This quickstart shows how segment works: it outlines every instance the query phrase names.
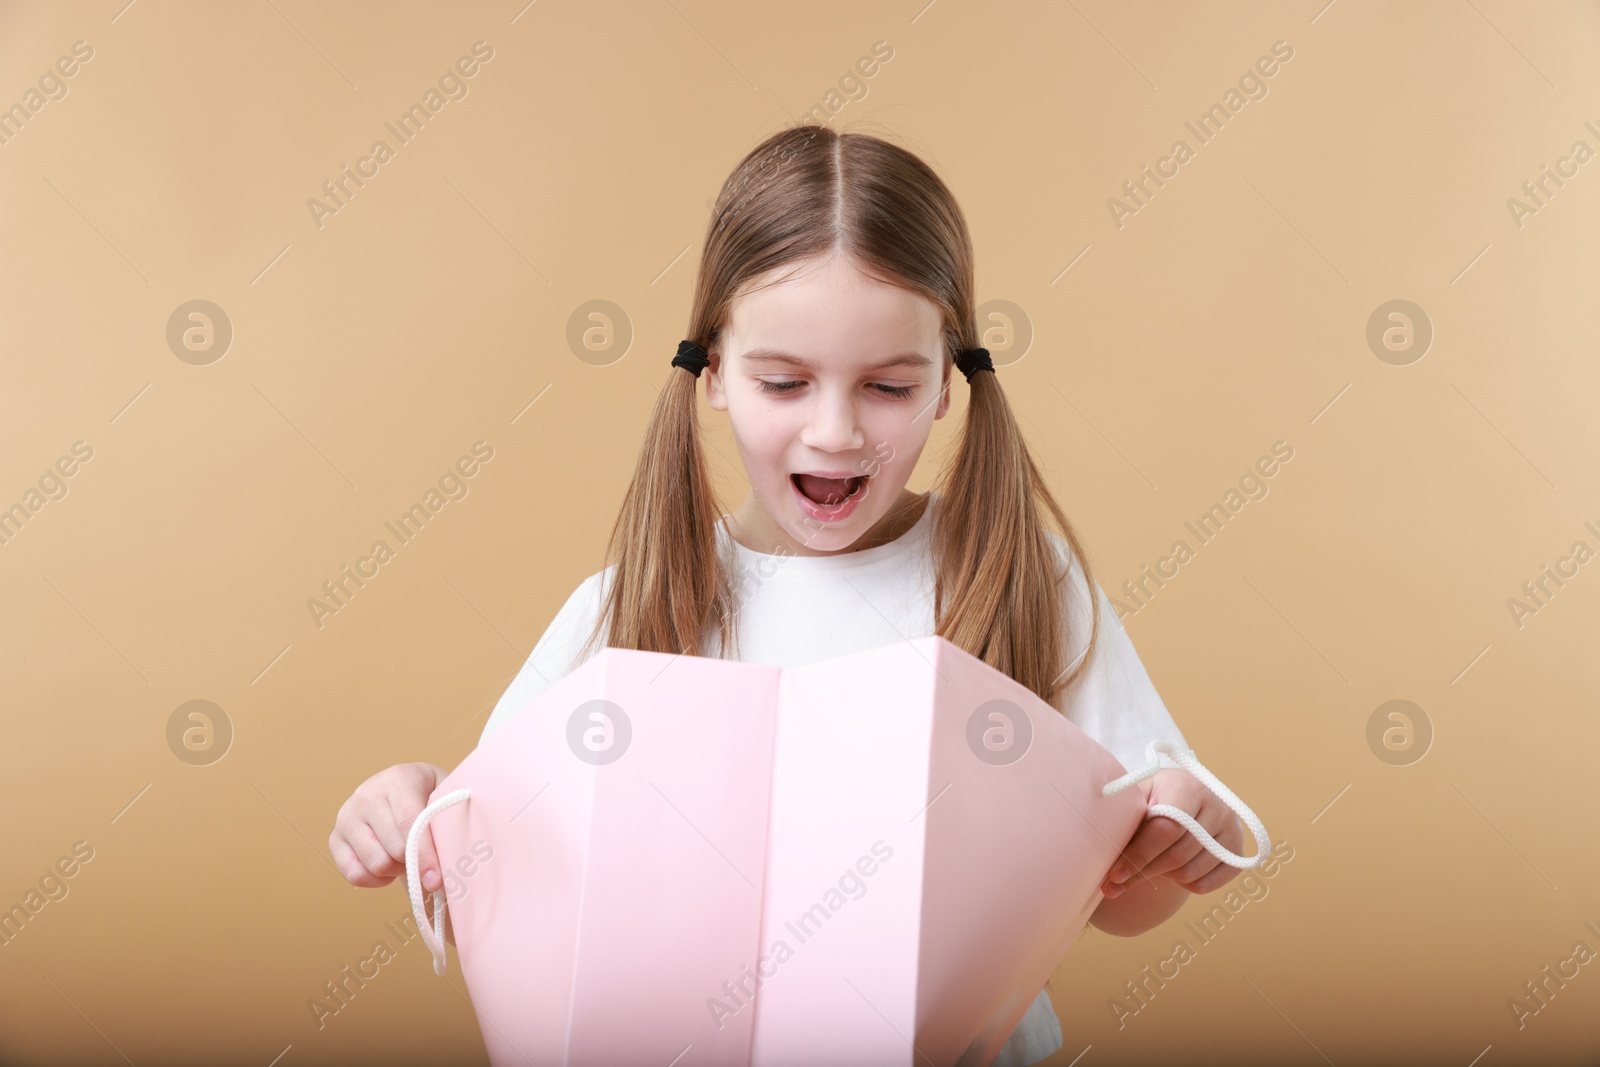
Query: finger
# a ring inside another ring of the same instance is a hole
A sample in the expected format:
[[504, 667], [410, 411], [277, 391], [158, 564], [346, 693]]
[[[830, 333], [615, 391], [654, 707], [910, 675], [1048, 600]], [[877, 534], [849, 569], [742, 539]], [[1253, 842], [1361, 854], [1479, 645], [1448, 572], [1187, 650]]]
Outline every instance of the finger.
[[403, 862], [397, 861], [381, 841], [371, 824], [363, 822], [346, 835], [346, 840], [359, 859], [372, 875], [387, 881], [404, 874]]
[[1211, 839], [1237, 856], [1245, 846], [1245, 828], [1230, 809], [1207, 808], [1195, 817], [1210, 835]]
[[386, 868], [384, 861], [386, 854], [372, 835], [363, 795], [359, 790], [341, 808], [336, 820], [335, 830], [330, 837], [330, 849], [345, 876], [354, 884], [364, 887], [374, 887], [388, 884], [395, 872]]
[[[1225, 864], [1208, 850], [1199, 847], [1196, 855], [1180, 866], [1170, 871], [1169, 875], [1172, 879], [1181, 883], [1192, 882], [1211, 871], [1219, 865], [1227, 866], [1229, 870], [1235, 871], [1239, 869]], [[1219, 840], [1219, 844], [1238, 855], [1239, 842]]]
[[1109, 873], [1109, 880], [1115, 883], [1126, 882], [1137, 872], [1175, 843], [1187, 832], [1176, 822], [1164, 816], [1147, 816]]
[[350, 845], [343, 834], [336, 831], [330, 838], [330, 849], [334, 863], [341, 873], [355, 886], [367, 888], [377, 888], [388, 884], [394, 878], [377, 876], [372, 873]]
[[1153, 877], [1178, 870], [1195, 858], [1197, 854], [1204, 853], [1204, 848], [1196, 837], [1191, 833], [1185, 832], [1177, 841], [1145, 865], [1144, 872], [1147, 876]]
[[[422, 798], [423, 804], [403, 796], [391, 797], [392, 813], [395, 819], [393, 838], [390, 843], [390, 847], [396, 848], [403, 866], [405, 856], [405, 842], [417, 817], [426, 805], [426, 795]], [[428, 826], [419, 836], [417, 859], [419, 874], [423, 888], [429, 893], [442, 887], [442, 870], [432, 834], [432, 827]]]
[[1241, 871], [1237, 868], [1219, 862], [1211, 871], [1188, 883], [1182, 883], [1190, 892], [1198, 894], [1210, 893], [1232, 881]]
[[1204, 849], [1201, 853], [1180, 867], [1168, 872], [1168, 877], [1181, 885], [1188, 886], [1200, 878], [1208, 875], [1218, 867], [1224, 867], [1231, 872], [1237, 869], [1224, 864]]
[[[1164, 875], [1173, 881], [1182, 884], [1190, 882], [1211, 870], [1217, 862], [1192, 833], [1185, 831], [1179, 839], [1160, 854], [1145, 865], [1139, 873], [1144, 877], [1153, 879]], [[1109, 878], [1102, 888], [1119, 891], [1132, 882], [1114, 883]], [[1108, 895], [1115, 896], [1118, 892], [1108, 892]]]
[[420, 836], [418, 852], [418, 862], [424, 888], [430, 891], [438, 890], [442, 885], [441, 866], [432, 837], [432, 829], [430, 825]]
[[[1232, 809], [1217, 805], [1216, 808], [1205, 808], [1197, 818], [1216, 843], [1237, 856], [1245, 845], [1245, 829]], [[1213, 865], [1200, 862], [1196, 856], [1186, 869], [1177, 870], [1170, 876], [1180, 881], [1192, 881], [1213, 869]], [[1210, 848], [1205, 850], [1205, 856], [1211, 856]], [[1236, 866], [1229, 870], [1238, 870]]]
[[392, 795], [374, 804], [371, 818], [368, 822], [371, 833], [391, 862], [403, 871], [406, 857], [406, 834], [416, 813], [404, 818], [404, 810]]

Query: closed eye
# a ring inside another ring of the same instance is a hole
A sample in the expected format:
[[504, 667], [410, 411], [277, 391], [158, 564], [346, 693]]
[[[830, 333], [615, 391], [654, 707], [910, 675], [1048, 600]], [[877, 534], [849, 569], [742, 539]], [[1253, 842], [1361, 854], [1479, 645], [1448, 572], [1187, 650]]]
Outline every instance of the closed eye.
[[[790, 394], [805, 382], [802, 380], [792, 380], [780, 382], [757, 380], [763, 392], [772, 395]], [[881, 395], [895, 399], [908, 399], [916, 392], [916, 386], [891, 386], [881, 383], [873, 383], [873, 388], [880, 390]]]

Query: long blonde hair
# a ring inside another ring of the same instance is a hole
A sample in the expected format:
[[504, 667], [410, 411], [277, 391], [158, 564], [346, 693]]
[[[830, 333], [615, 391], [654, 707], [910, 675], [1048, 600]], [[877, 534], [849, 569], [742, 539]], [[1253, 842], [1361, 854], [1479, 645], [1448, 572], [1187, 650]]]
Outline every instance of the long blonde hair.
[[[805, 123], [772, 135], [747, 154], [724, 183], [708, 226], [686, 337], [712, 351], [742, 287], [779, 266], [833, 252], [847, 253], [865, 273], [924, 296], [942, 309], [945, 360], [981, 344], [974, 323], [974, 259], [964, 216], [946, 185], [916, 155], [874, 136]], [[1028, 687], [1052, 706], [1087, 667], [1098, 635], [1100, 612], [1095, 584], [1077, 536], [1035, 465], [996, 374], [979, 371], [970, 382], [970, 400], [958, 450], [935, 486], [941, 508], [933, 530], [935, 633]], [[616, 567], [581, 661], [606, 632], [608, 646], [701, 656], [703, 638], [715, 620], [723, 649], [734, 647], [734, 588], [715, 536], [722, 511], [706, 466], [698, 423], [697, 376], [669, 365], [668, 380], [650, 416], [634, 473], [607, 544], [606, 563]], [[1069, 676], [1064, 662], [1068, 634], [1061, 583], [1066, 579], [1043, 523], [1047, 511], [1080, 565], [1091, 603], [1090, 638]]]

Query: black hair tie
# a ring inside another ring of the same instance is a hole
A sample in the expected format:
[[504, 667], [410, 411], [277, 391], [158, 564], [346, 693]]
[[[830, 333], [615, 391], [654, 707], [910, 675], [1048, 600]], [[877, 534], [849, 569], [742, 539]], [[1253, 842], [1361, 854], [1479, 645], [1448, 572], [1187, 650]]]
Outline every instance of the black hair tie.
[[985, 370], [993, 372], [995, 369], [988, 350], [982, 347], [976, 347], [960, 353], [955, 360], [956, 365], [963, 373], [969, 384], [977, 372]]
[[679, 344], [677, 353], [671, 362], [673, 366], [681, 367], [687, 370], [696, 378], [700, 377], [701, 370], [709, 365], [709, 358], [705, 349], [697, 343], [690, 340], [682, 340]]

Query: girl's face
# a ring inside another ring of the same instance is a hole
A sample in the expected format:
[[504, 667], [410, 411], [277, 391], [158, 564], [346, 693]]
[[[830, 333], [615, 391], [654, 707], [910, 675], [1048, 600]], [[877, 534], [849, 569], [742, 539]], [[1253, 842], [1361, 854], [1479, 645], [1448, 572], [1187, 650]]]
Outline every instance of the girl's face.
[[761, 551], [786, 549], [798, 555], [824, 555], [845, 552], [901, 503], [911, 473], [937, 420], [948, 412], [950, 375], [943, 351], [941, 314], [937, 304], [915, 293], [868, 278], [844, 255], [833, 255], [773, 272], [784, 279], [735, 299], [717, 345], [708, 353], [707, 398], [712, 409], [726, 411], [753, 492], [735, 516], [742, 542]]

